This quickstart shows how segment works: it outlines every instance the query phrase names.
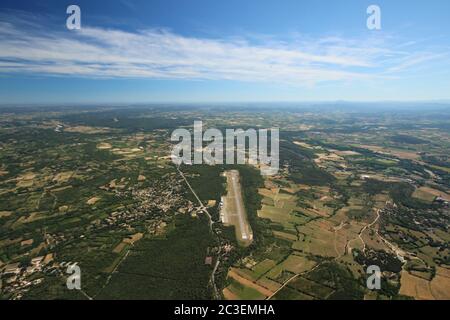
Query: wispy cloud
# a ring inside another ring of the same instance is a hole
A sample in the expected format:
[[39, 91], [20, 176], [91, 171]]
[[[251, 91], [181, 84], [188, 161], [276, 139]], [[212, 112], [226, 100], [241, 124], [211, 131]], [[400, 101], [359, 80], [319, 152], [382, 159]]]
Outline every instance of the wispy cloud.
[[387, 73], [394, 73], [409, 69], [412, 67], [419, 65], [422, 65], [427, 62], [441, 60], [450, 56], [446, 53], [420, 52], [422, 53], [415, 53], [402, 58], [397, 64], [387, 69]]
[[152, 29], [133, 32], [85, 26], [80, 31], [53, 31], [37, 27], [33, 28], [18, 21], [0, 22], [0, 73], [26, 73], [67, 76], [122, 78], [179, 79], [204, 80], [229, 80], [240, 81], [286, 83], [292, 85], [310, 85], [330, 81], [358, 81], [390, 76], [415, 65], [442, 58], [441, 54], [398, 51], [390, 44], [388, 39], [379, 38], [363, 39], [346, 39], [339, 37], [327, 37], [311, 40], [297, 39], [278, 41], [272, 39], [255, 42], [248, 38], [224, 38], [220, 39], [188, 37], [163, 29]]

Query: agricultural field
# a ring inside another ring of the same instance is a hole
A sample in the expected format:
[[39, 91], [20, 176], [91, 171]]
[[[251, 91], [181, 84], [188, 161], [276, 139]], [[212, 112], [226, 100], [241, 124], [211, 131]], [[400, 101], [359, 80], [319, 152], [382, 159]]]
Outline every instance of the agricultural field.
[[[336, 112], [326, 105], [318, 109], [285, 107], [248, 109], [244, 107], [228, 108], [135, 106], [137, 107], [48, 108], [0, 109], [0, 291], [2, 299], [297, 299], [449, 299], [449, 251], [450, 149], [449, 114], [447, 109], [429, 110], [396, 117], [382, 108], [379, 113], [354, 111], [351, 107]], [[213, 128], [246, 128], [249, 122], [261, 127], [280, 127], [280, 170], [274, 176], [261, 176], [258, 165], [174, 165], [170, 157], [172, 131], [177, 128], [192, 129], [193, 119], [201, 119]], [[66, 269], [74, 264], [82, 269], [82, 290], [66, 290]], [[367, 267], [378, 265], [382, 273], [381, 289], [373, 291], [366, 287]], [[238, 206], [242, 209], [243, 224], [239, 223]]]
[[[450, 289], [446, 276], [450, 267], [448, 251], [449, 219], [448, 200], [449, 188], [447, 171], [431, 163], [432, 153], [442, 155], [449, 142], [448, 132], [438, 136], [430, 130], [422, 130], [418, 138], [413, 130], [404, 133], [378, 132], [376, 136], [371, 131], [355, 130], [356, 132], [327, 128], [326, 132], [320, 132], [320, 120], [315, 126], [314, 132], [286, 133], [281, 149], [285, 156], [283, 169], [278, 176], [266, 178], [263, 187], [257, 189], [262, 201], [256, 216], [264, 221], [264, 241], [270, 245], [258, 250], [235, 264], [242, 276], [255, 285], [261, 285], [272, 292], [271, 296], [266, 294], [264, 299], [387, 299], [448, 299], [446, 294]], [[365, 288], [365, 268], [375, 261], [382, 267], [385, 288], [378, 292], [371, 292]], [[317, 276], [324, 266], [344, 275], [348, 280], [343, 287], [331, 282], [325, 282]], [[274, 248], [282, 248], [284, 255], [273, 259], [268, 259], [268, 253]], [[427, 142], [432, 138], [440, 140], [441, 146]], [[239, 293], [235, 293], [231, 298], [240, 298]]]

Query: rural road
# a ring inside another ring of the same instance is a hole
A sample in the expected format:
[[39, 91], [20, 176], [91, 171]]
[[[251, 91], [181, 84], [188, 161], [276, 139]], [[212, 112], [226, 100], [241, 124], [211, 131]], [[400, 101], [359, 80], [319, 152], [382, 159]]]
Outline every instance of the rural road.
[[363, 251], [367, 250], [366, 249], [366, 244], [362, 237], [362, 235], [366, 229], [370, 228], [379, 220], [380, 216], [380, 210], [382, 209], [377, 209], [376, 213], [377, 215], [375, 219], [369, 224], [368, 224], [362, 228], [358, 234], [358, 236], [352, 239], [347, 241], [345, 248], [345, 253], [351, 253], [352, 247], [351, 249], [350, 243], [358, 239], [362, 242], [363, 246]]
[[363, 250], [365, 253], [366, 248], [366, 244], [362, 237], [362, 235], [366, 229], [370, 228], [379, 220], [380, 216], [380, 209], [377, 209], [376, 213], [377, 215], [373, 222], [367, 225], [362, 229], [358, 235], [359, 238], [363, 244]]
[[[215, 231], [213, 227], [214, 221], [213, 223], [212, 217], [192, 187], [183, 173], [179, 168], [179, 166], [176, 166], [177, 170], [180, 175], [184, 180], [186, 184], [200, 205], [201, 209], [207, 214], [209, 221], [209, 226], [210, 230], [216, 237], [219, 241], [218, 241], [220, 245], [220, 240], [219, 236]], [[219, 250], [217, 254], [217, 260], [213, 270], [210, 278], [210, 282], [213, 288], [216, 299], [220, 299], [221, 296], [218, 291], [215, 281], [215, 274], [220, 263], [220, 258], [221, 248], [219, 244], [219, 249]]]
[[[326, 261], [326, 260], [319, 263], [311, 269], [302, 273], [297, 274], [293, 276], [289, 279], [279, 288], [270, 296], [265, 299], [269, 300], [274, 296], [281, 290], [291, 282], [300, 276], [303, 276], [315, 270], [320, 267], [323, 263], [328, 261]], [[374, 221], [362, 228], [358, 235], [359, 238], [362, 242], [364, 246], [364, 251], [365, 249], [365, 243], [361, 236], [366, 229], [371, 227], [377, 222], [380, 217], [379, 213], [380, 209], [378, 209], [377, 212], [377, 216], [374, 220]], [[334, 231], [335, 233], [335, 247], [337, 253], [336, 242], [336, 232], [340, 230], [346, 224], [342, 222], [341, 223]], [[343, 254], [339, 254], [334, 260], [338, 259], [347, 252], [347, 248], [349, 243], [358, 238], [354, 238], [354, 239], [349, 240], [346, 245], [346, 248]]]

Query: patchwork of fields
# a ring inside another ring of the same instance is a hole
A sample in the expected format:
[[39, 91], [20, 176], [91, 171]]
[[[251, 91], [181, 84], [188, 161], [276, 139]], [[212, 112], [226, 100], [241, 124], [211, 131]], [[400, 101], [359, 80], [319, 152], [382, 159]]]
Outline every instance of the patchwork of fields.
[[[450, 241], [449, 222], [450, 176], [450, 138], [441, 113], [414, 113], [408, 118], [398, 118], [390, 113], [370, 114], [281, 110], [257, 110], [235, 109], [218, 114], [202, 108], [168, 109], [155, 107], [55, 109], [45, 111], [31, 108], [20, 112], [0, 112], [0, 299], [212, 299], [449, 299]], [[177, 168], [170, 160], [171, 131], [180, 127], [190, 128], [194, 119], [206, 118], [209, 126], [245, 127], [253, 120], [260, 127], [281, 127], [280, 170], [275, 176], [261, 176], [258, 165], [184, 165]], [[83, 271], [82, 291], [65, 291], [66, 267], [76, 263]], [[378, 292], [366, 288], [367, 267], [377, 264], [382, 272], [382, 287]]]

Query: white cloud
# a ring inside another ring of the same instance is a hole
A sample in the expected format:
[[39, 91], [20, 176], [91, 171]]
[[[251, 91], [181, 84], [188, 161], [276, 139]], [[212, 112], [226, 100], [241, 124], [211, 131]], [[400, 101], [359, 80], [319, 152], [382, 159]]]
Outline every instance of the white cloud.
[[92, 27], [85, 27], [78, 31], [44, 32], [38, 28], [22, 27], [20, 23], [8, 22], [0, 22], [0, 73], [30, 73], [86, 77], [212, 80], [223, 80], [282, 83], [308, 86], [327, 81], [358, 81], [368, 79], [376, 79], [406, 69], [410, 66], [439, 57], [439, 55], [421, 56], [415, 53], [398, 52], [387, 47], [386, 40], [379, 38], [362, 40], [336, 37], [329, 37], [313, 40], [276, 41], [272, 38], [266, 42], [262, 41], [255, 44], [245, 39], [219, 39], [187, 37], [165, 30], [144, 30], [136, 32], [129, 32]]
[[429, 52], [431, 53], [420, 53], [409, 55], [408, 55], [402, 59], [395, 65], [389, 68], [388, 67], [387, 73], [393, 73], [409, 69], [414, 66], [422, 64], [429, 61], [440, 60], [444, 58], [448, 57], [448, 54], [437, 53], [433, 53]]

